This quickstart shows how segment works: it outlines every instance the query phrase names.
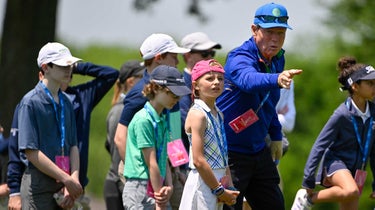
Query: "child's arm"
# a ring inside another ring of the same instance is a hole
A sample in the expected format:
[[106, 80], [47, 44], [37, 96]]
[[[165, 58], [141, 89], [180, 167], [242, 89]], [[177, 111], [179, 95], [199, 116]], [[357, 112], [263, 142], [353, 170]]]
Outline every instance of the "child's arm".
[[[148, 147], [150, 148], [143, 148], [142, 151], [147, 167], [148, 165], [149, 173], [149, 178], [151, 182], [152, 187], [154, 191], [154, 196], [156, 204], [157, 209], [165, 209], [170, 196], [169, 197], [166, 195], [171, 195], [171, 193], [168, 193], [168, 190], [166, 192], [166, 188], [170, 189], [171, 192], [171, 186], [163, 187], [163, 181], [160, 172], [156, 157], [156, 152], [154, 148]], [[170, 184], [172, 183], [171, 178], [171, 174], [168, 175], [168, 169], [169, 171], [171, 170], [167, 167], [166, 183]]]
[[164, 184], [161, 189], [160, 191], [155, 193], [155, 197], [156, 199], [159, 195], [160, 202], [165, 203], [163, 202], [167, 203], [172, 194], [173, 190], [172, 174], [171, 170], [171, 166], [169, 162], [170, 161], [167, 161], [166, 168], [166, 178]]
[[71, 177], [77, 181], [78, 183], [79, 181], [79, 151], [77, 146], [72, 146], [70, 150], [70, 155], [71, 173]]
[[166, 176], [165, 185], [168, 186], [173, 187], [172, 175], [171, 168], [169, 161], [167, 161], [166, 168]]
[[187, 129], [189, 132], [189, 127], [192, 135], [192, 143], [193, 163], [203, 180], [217, 197], [222, 201], [230, 205], [233, 205], [233, 200], [235, 203], [237, 193], [231, 193], [232, 191], [226, 190], [222, 187], [221, 183], [217, 180], [213, 172], [204, 155], [204, 135], [206, 127], [207, 120], [204, 114], [200, 111], [191, 109], [189, 112], [187, 118]]
[[34, 150], [26, 149], [25, 152], [26, 155], [28, 160], [43, 173], [55, 179], [64, 183], [69, 192], [71, 197], [74, 199], [78, 198], [82, 193], [83, 191], [81, 186], [78, 180], [72, 178], [72, 177], [62, 170], [53, 162], [42, 152], [39, 150]]
[[173, 191], [172, 175], [170, 166], [169, 162], [167, 162], [165, 186], [162, 187], [160, 191], [156, 192], [154, 192], [154, 195], [156, 203], [157, 210], [160, 209], [165, 209], [167, 206], [169, 200], [172, 195]]
[[154, 148], [153, 147], [150, 147], [146, 148], [142, 148], [143, 157], [144, 157], [146, 164], [149, 170], [149, 178], [151, 182], [154, 192], [159, 192], [162, 186], [163, 186], [162, 179], [159, 168], [156, 158], [156, 152]]
[[[70, 167], [71, 177], [78, 182], [79, 182], [79, 151], [77, 146], [72, 146], [70, 149]], [[74, 205], [74, 201], [73, 197], [70, 196], [70, 193], [66, 187], [64, 187], [63, 194], [64, 192], [64, 197], [59, 206], [65, 209], [66, 208], [68, 209], [73, 207]]]
[[192, 137], [192, 143], [193, 163], [196, 169], [204, 181], [210, 189], [214, 189], [221, 184], [219, 182], [216, 178], [213, 173], [213, 172], [204, 155], [204, 135], [206, 127], [207, 121], [205, 116], [203, 112], [197, 110], [191, 109], [188, 114], [187, 119], [187, 124], [191, 131]]

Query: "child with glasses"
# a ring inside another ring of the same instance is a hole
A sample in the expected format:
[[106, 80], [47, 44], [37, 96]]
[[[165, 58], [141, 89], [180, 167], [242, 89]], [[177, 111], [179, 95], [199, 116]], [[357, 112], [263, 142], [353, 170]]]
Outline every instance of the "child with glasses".
[[132, 119], [129, 125], [126, 146], [124, 173], [126, 180], [123, 193], [123, 201], [125, 209], [166, 209], [173, 190], [171, 172], [168, 162], [167, 151], [167, 144], [170, 140], [169, 110], [177, 103], [181, 96], [189, 94], [191, 91], [187, 88], [181, 73], [175, 68], [164, 65], [160, 65], [154, 69], [150, 75], [150, 81], [145, 85], [142, 94], [149, 99], [142, 109], [137, 112]]
[[194, 97], [194, 103], [188, 113], [185, 124], [185, 130], [188, 136], [190, 143], [190, 159], [189, 166], [192, 170], [189, 173], [181, 200], [180, 209], [184, 210], [191, 209], [223, 209], [223, 203], [233, 206], [236, 202], [236, 198], [239, 193], [233, 186], [230, 172], [228, 164], [228, 158], [226, 137], [223, 122], [223, 116], [221, 112], [215, 105], [216, 99], [222, 92], [224, 87], [224, 69], [216, 60], [211, 59], [197, 62], [192, 70], [192, 93]]
[[[313, 204], [325, 202], [335, 202], [339, 204], [341, 210], [362, 209], [358, 207], [361, 191], [366, 179], [366, 167], [368, 158], [370, 158], [370, 165], [373, 175], [375, 171], [375, 160], [374, 156], [375, 152], [374, 140], [375, 140], [373, 121], [375, 116], [375, 105], [370, 102], [375, 96], [375, 69], [371, 66], [363, 64], [358, 64], [354, 58], [350, 57], [344, 57], [339, 60], [338, 65], [340, 72], [338, 79], [343, 87], [340, 89], [349, 91], [349, 96], [334, 112], [322, 130], [315, 142], [312, 148], [304, 169], [304, 175], [302, 185], [303, 189], [298, 190], [291, 210], [306, 210], [311, 209]], [[327, 188], [318, 191], [314, 191], [316, 182]], [[373, 186], [373, 192], [369, 198], [375, 198], [374, 185]]]

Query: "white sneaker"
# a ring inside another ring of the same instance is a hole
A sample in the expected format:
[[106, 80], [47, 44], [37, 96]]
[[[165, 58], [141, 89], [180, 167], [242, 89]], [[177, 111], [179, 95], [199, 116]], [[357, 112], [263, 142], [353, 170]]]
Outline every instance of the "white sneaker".
[[299, 189], [296, 194], [293, 204], [291, 209], [294, 210], [311, 210], [313, 205], [307, 198], [308, 198], [308, 195], [306, 189]]

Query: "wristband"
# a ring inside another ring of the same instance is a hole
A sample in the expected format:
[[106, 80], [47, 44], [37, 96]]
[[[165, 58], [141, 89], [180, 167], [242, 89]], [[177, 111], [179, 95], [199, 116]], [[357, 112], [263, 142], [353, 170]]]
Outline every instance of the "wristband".
[[225, 190], [223, 186], [220, 184], [218, 187], [213, 190], [212, 191], [213, 194], [217, 196], [219, 196], [223, 194]]

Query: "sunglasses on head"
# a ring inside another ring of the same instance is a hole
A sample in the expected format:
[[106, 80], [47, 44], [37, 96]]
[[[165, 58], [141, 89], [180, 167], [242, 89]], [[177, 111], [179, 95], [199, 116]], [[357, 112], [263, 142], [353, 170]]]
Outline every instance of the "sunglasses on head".
[[216, 52], [214, 50], [208, 51], [196, 51], [192, 50], [192, 51], [189, 52], [192, 53], [198, 53], [204, 58], [206, 58], [210, 56], [213, 58], [215, 56]]
[[288, 16], [276, 17], [275, 16], [261, 15], [262, 16], [257, 16], [255, 17], [259, 19], [263, 21], [261, 22], [268, 23], [282, 23], [286, 24], [288, 19]]

